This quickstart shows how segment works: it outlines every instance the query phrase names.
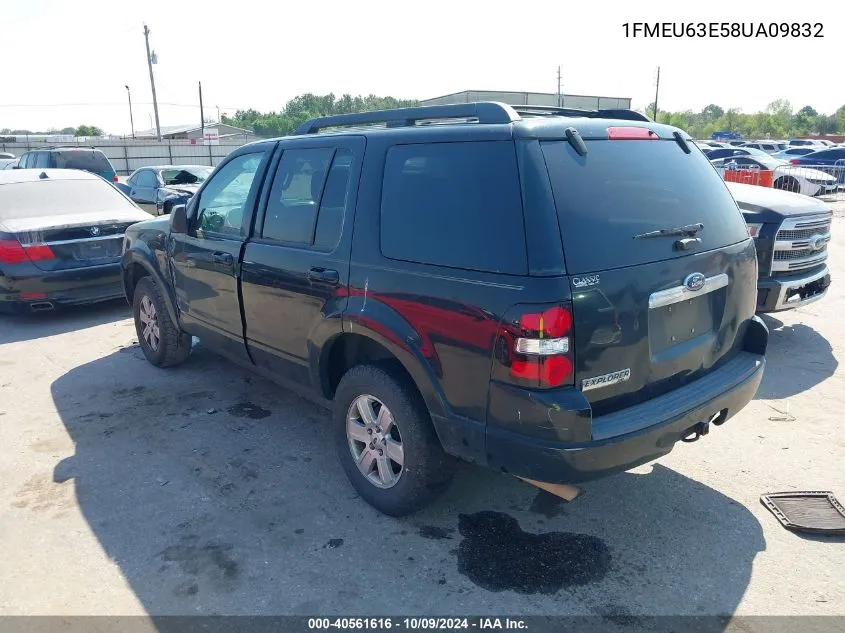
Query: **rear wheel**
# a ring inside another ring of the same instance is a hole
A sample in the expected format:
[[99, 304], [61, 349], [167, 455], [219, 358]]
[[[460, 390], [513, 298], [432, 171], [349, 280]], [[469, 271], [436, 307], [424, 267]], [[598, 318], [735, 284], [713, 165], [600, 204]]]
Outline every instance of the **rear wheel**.
[[800, 185], [798, 181], [794, 177], [788, 176], [776, 179], [773, 184], [774, 188], [788, 191], [797, 193], [800, 192]]
[[150, 277], [143, 277], [136, 286], [133, 299], [133, 312], [139, 344], [147, 360], [155, 366], [164, 367], [180, 364], [186, 360], [191, 350], [191, 335], [182, 332], [171, 320], [159, 287]]
[[351, 483], [364, 500], [383, 513], [393, 516], [404, 516], [415, 512], [426, 506], [448, 487], [454, 471], [455, 460], [443, 451], [437, 438], [426, 408], [419, 395], [406, 378], [388, 372], [386, 366], [360, 365], [349, 370], [342, 378], [335, 396], [334, 421], [338, 456]]

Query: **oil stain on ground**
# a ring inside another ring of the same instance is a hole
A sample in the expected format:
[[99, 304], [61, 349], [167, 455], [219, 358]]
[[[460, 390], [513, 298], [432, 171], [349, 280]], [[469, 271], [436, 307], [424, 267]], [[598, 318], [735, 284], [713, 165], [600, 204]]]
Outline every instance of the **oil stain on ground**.
[[419, 525], [418, 533], [421, 537], [434, 540], [450, 539], [452, 538], [451, 533], [455, 530], [431, 525], [424, 525]]
[[524, 532], [515, 518], [503, 513], [487, 511], [468, 515], [459, 515], [459, 531], [464, 538], [458, 547], [458, 571], [480, 587], [492, 591], [512, 590], [524, 594], [554, 594], [562, 588], [583, 585], [601, 580], [609, 570], [611, 557], [608, 547], [601, 539], [589, 535], [560, 532], [537, 534]]
[[265, 418], [271, 415], [271, 411], [250, 402], [244, 402], [232, 406], [227, 409], [227, 412], [231, 415], [235, 417], [255, 419], [260, 419]]

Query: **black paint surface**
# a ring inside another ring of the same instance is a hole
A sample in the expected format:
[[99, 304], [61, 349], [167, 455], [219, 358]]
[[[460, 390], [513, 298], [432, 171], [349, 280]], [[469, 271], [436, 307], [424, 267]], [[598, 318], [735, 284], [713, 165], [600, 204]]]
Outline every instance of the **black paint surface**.
[[524, 532], [514, 518], [499, 512], [486, 511], [470, 515], [459, 515], [459, 531], [464, 538], [458, 549], [458, 571], [480, 587], [492, 591], [512, 590], [524, 594], [554, 594], [562, 588], [583, 585], [601, 580], [610, 568], [611, 557], [608, 547], [601, 539], [589, 535], [559, 532], [536, 534]]

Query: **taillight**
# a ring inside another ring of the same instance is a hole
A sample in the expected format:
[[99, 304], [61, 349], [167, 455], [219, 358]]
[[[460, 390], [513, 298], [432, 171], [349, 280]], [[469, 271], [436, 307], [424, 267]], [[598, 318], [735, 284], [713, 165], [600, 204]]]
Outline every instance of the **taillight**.
[[493, 377], [533, 388], [544, 388], [559, 387], [574, 382], [572, 346], [572, 316], [569, 306], [559, 306], [534, 308], [525, 306], [510, 310], [499, 331], [496, 353], [497, 368]]
[[18, 240], [0, 240], [0, 263], [11, 264], [16, 264], [28, 261], [53, 260], [55, 256], [49, 246], [43, 244], [29, 245], [24, 246]]
[[793, 159], [789, 160], [789, 163], [793, 165], [797, 165], [801, 163], [800, 162], [798, 159]]
[[119, 179], [117, 175], [115, 174], [113, 177], [113, 182], [115, 183], [119, 182]]

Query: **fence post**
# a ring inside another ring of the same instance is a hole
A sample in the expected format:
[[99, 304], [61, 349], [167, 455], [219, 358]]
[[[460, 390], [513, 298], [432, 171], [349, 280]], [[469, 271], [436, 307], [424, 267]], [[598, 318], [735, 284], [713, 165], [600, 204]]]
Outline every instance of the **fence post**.
[[127, 175], [132, 172], [130, 172], [128, 155], [128, 145], [127, 141], [124, 141], [123, 145], [124, 153], [125, 171]]
[[208, 146], [209, 162], [209, 166], [213, 167], [212, 145], [209, 139]]
[[168, 139], [168, 148], [169, 162], [172, 166], [173, 163], [172, 148], [171, 140], [169, 139]]

